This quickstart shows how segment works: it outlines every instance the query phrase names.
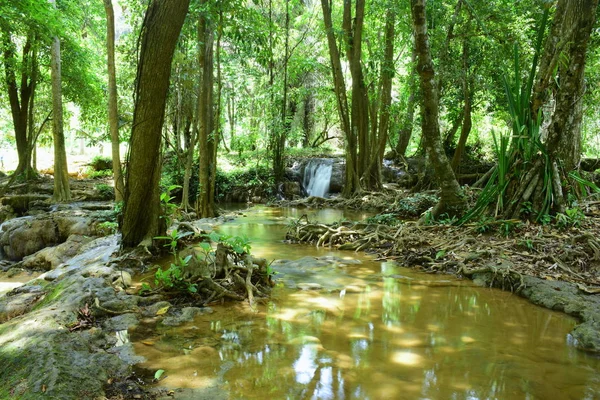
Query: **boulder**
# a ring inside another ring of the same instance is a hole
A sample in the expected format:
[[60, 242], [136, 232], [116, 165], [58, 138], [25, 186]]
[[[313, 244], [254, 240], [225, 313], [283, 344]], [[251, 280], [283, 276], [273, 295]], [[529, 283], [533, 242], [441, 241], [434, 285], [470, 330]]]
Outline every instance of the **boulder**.
[[89, 236], [94, 234], [92, 219], [84, 213], [73, 210], [69, 212], [56, 212], [49, 215], [29, 216], [12, 219], [0, 225], [0, 255], [9, 260], [18, 261], [47, 247], [56, 245], [65, 242], [72, 235]]

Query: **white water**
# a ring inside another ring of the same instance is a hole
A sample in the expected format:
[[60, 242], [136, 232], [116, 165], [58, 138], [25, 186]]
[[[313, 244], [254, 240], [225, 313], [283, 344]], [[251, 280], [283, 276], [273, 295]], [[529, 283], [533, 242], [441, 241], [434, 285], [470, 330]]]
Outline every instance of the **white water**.
[[311, 159], [307, 164], [304, 171], [303, 185], [309, 196], [326, 197], [329, 190], [333, 160], [329, 159]]

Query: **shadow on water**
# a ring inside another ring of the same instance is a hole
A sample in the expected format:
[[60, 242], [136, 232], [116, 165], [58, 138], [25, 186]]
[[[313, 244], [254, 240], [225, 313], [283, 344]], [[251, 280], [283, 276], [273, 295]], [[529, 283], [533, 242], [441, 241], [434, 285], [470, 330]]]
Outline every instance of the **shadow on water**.
[[[572, 318], [533, 305], [507, 292], [474, 287], [471, 283], [444, 276], [422, 274], [387, 263], [374, 262], [362, 257], [363, 263], [340, 269], [336, 279], [345, 289], [338, 291], [299, 291], [280, 286], [275, 288], [271, 300], [253, 314], [245, 304], [230, 304], [214, 307], [214, 314], [200, 316], [192, 323], [178, 327], [143, 328], [133, 335], [136, 351], [148, 360], [143, 366], [152, 369], [165, 369], [169, 377], [163, 381], [164, 386], [197, 388], [221, 385], [236, 399], [537, 399], [595, 399], [600, 392], [599, 359], [568, 346], [566, 336], [576, 323]], [[245, 234], [253, 241], [253, 252], [268, 258], [297, 258], [309, 255], [334, 255], [346, 257], [353, 254], [281, 243], [287, 217], [297, 218], [297, 211], [258, 208], [246, 212], [246, 216], [220, 227], [221, 232], [234, 235]]]

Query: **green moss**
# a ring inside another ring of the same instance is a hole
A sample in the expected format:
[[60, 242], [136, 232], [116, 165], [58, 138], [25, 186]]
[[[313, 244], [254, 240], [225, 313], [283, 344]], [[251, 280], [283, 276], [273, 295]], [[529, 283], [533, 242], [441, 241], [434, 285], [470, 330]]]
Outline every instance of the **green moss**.
[[33, 307], [32, 311], [39, 310], [47, 306], [60, 296], [66, 287], [65, 282], [59, 282], [55, 283], [51, 283], [46, 285], [45, 289], [49, 289], [49, 290], [42, 300]]

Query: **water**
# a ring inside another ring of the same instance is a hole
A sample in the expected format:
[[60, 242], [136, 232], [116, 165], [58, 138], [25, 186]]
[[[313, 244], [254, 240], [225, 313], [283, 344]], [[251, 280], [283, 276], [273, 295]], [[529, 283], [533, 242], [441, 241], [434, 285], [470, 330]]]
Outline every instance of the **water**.
[[[297, 258], [308, 255], [357, 256], [364, 263], [328, 271], [349, 288], [341, 292], [298, 291], [276, 286], [270, 303], [259, 306], [259, 313], [253, 313], [244, 302], [214, 307], [216, 313], [199, 317], [192, 323], [177, 328], [143, 329], [133, 335], [136, 352], [148, 359], [143, 367], [166, 370], [165, 386], [198, 388], [222, 385], [232, 399], [590, 399], [600, 398], [600, 359], [567, 346], [566, 336], [577, 322], [570, 317], [535, 306], [507, 292], [475, 287], [468, 281], [460, 281], [448, 276], [423, 274], [391, 264], [371, 261], [354, 253], [340, 252], [300, 245], [292, 246], [281, 243], [286, 217], [304, 211], [257, 208], [247, 212], [247, 216], [221, 227], [222, 232], [249, 235], [253, 240], [253, 253], [270, 258]], [[309, 217], [333, 220], [340, 218], [340, 211], [319, 210]]]
[[304, 171], [303, 185], [309, 196], [326, 197], [328, 193], [332, 171], [333, 160], [329, 159], [310, 159], [307, 164]]

